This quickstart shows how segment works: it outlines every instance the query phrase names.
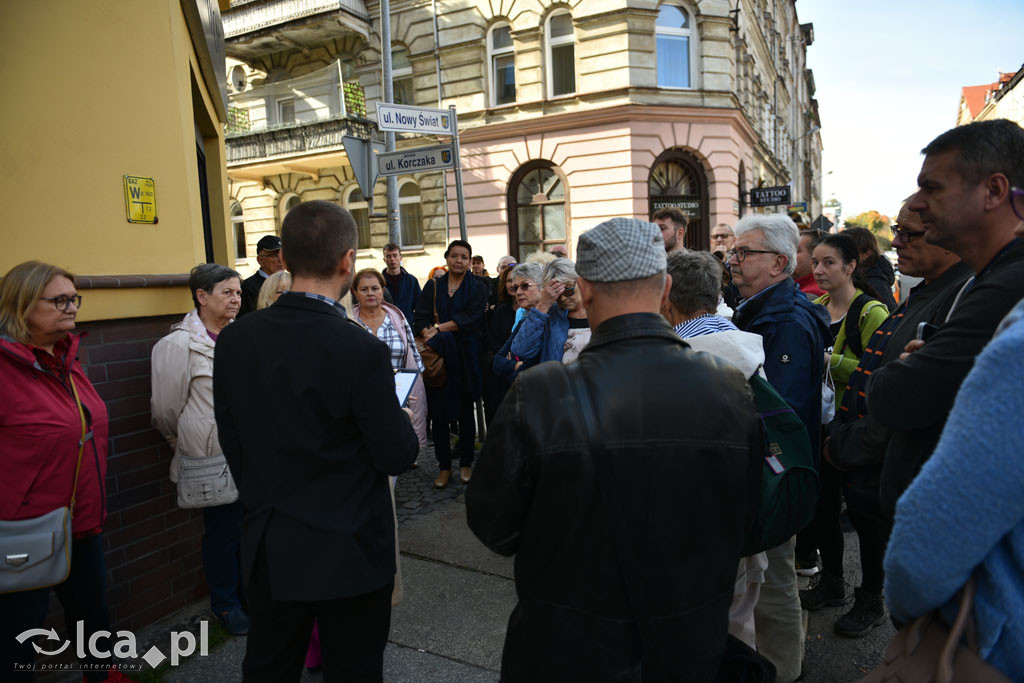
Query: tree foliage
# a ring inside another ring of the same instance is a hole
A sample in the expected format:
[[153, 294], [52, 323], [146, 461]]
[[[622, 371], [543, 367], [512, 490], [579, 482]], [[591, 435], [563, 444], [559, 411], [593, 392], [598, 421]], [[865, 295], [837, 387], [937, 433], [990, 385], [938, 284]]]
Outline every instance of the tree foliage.
[[883, 253], [891, 248], [891, 234], [890, 230], [892, 223], [890, 218], [874, 210], [871, 210], [846, 218], [844, 222], [846, 227], [861, 227], [868, 228], [875, 236], [878, 242], [879, 248]]

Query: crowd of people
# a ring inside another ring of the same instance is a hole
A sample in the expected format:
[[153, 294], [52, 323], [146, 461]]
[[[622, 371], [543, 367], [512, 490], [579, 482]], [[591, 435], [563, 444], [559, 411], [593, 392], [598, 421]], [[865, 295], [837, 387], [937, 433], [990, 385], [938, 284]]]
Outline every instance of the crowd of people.
[[[632, 681], [803, 680], [804, 610], [850, 605], [833, 624], [837, 634], [857, 639], [891, 618], [899, 627], [935, 610], [951, 625], [964, 587], [971, 585], [978, 656], [1011, 680], [1024, 679], [1024, 497], [1018, 378], [1024, 322], [1024, 129], [1000, 119], [954, 128], [927, 145], [916, 191], [906, 199], [891, 230], [900, 273], [922, 280], [901, 303], [893, 296], [894, 271], [870, 230], [803, 231], [785, 214], [754, 214], [711, 228], [711, 251], [686, 250], [687, 215], [671, 206], [644, 220], [614, 217], [582, 233], [571, 260], [567, 248], [499, 260], [493, 278], [469, 242], [454, 239], [424, 285], [404, 269], [399, 245], [384, 247], [384, 269], [355, 270], [356, 224], [349, 213], [329, 201], [303, 202], [287, 213], [279, 236], [262, 237], [256, 248], [260, 269], [247, 280], [223, 265], [198, 264], [188, 278], [194, 306], [152, 350], [152, 420], [174, 453], [170, 471], [179, 507], [203, 509], [202, 557], [212, 611], [229, 632], [248, 636], [244, 681], [297, 681], [303, 665], [323, 668], [327, 680], [380, 681], [392, 605], [400, 599], [394, 487], [431, 439], [437, 463], [436, 488], [450, 486], [455, 449], [471, 531], [498, 554], [514, 555], [518, 603], [509, 619], [502, 661], [503, 681]], [[109, 417], [76, 356], [75, 317], [82, 303], [71, 272], [34, 260], [14, 267], [0, 281], [0, 537], [9, 564], [18, 532], [61, 505], [70, 508], [70, 572], [53, 586], [72, 634], [81, 619], [86, 638], [109, 629], [102, 536]], [[766, 381], [802, 423], [820, 486], [810, 523], [779, 545], [746, 554], [746, 535], [757, 523], [766, 456], [764, 417], [750, 391], [755, 378]], [[14, 637], [45, 620], [50, 588], [0, 574], [0, 668], [31, 665], [34, 650]], [[843, 509], [858, 538], [861, 581], [851, 592], [844, 573]], [[395, 400], [394, 372], [418, 374], [405, 406]], [[119, 672], [87, 657], [87, 680], [125, 680]], [[488, 435], [477, 453], [477, 430], [485, 424]], [[809, 588], [799, 591], [798, 574], [812, 576]]]

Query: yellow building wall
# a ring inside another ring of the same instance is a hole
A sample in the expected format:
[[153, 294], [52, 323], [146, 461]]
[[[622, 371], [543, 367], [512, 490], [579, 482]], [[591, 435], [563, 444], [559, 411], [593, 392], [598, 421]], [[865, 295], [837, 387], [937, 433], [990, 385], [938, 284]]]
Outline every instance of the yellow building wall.
[[[226, 262], [229, 238], [225, 204], [223, 133], [210, 98], [200, 74], [197, 57], [179, 0], [35, 0], [0, 3], [0, 80], [4, 85], [6, 106], [0, 108], [0, 158], [7, 186], [6, 199], [0, 206], [0, 226], [4, 245], [0, 252], [0, 273], [25, 260], [36, 259], [61, 265], [80, 275], [186, 273], [205, 258], [201, 201], [197, 175], [196, 124], [200, 124], [208, 157], [208, 179], [216, 261]], [[90, 320], [183, 312], [192, 306], [186, 288], [151, 289], [91, 290], [79, 319]], [[155, 178], [158, 224], [134, 224], [127, 222], [123, 176], [128, 174]]]

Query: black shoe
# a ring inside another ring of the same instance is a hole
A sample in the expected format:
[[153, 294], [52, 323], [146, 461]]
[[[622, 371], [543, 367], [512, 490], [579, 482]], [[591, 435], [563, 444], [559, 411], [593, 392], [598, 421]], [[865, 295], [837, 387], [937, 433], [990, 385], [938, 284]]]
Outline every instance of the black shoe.
[[232, 635], [240, 636], [247, 635], [249, 627], [249, 621], [247, 616], [240, 608], [236, 608], [223, 612], [213, 613], [222, 626]]
[[885, 622], [886, 614], [882, 595], [870, 593], [860, 588], [854, 590], [855, 599], [853, 607], [835, 622], [834, 631], [840, 635], [853, 638], [864, 637], [869, 631]]
[[810, 587], [806, 590], [799, 591], [801, 606], [808, 611], [815, 611], [825, 606], [838, 606], [846, 604], [849, 600], [846, 594], [846, 586], [842, 577], [838, 577], [824, 569], [811, 579]]

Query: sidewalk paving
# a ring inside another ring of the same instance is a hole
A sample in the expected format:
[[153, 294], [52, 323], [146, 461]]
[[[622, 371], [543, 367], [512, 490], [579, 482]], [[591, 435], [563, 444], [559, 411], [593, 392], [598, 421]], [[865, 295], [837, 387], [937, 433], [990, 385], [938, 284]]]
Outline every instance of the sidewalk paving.
[[[503, 558], [489, 551], [475, 538], [465, 523], [464, 486], [455, 477], [447, 489], [435, 490], [432, 483], [437, 471], [430, 449], [420, 457], [420, 467], [400, 477], [396, 489], [405, 600], [392, 610], [391, 632], [385, 654], [385, 681], [397, 683], [493, 683], [498, 681], [505, 628], [510, 613], [516, 602], [512, 558]], [[823, 609], [809, 614], [805, 670], [807, 683], [853, 683], [863, 677], [878, 661], [894, 631], [888, 622], [857, 641], [834, 636], [831, 625], [848, 607]], [[241, 665], [246, 645], [245, 638], [230, 638], [204, 657], [194, 656], [173, 668], [163, 670], [161, 680], [171, 683], [241, 682]], [[209, 616], [205, 603], [198, 603], [146, 630], [166, 643], [167, 633]], [[848, 548], [846, 563], [847, 581], [853, 586], [859, 579], [856, 534], [850, 533], [845, 536]], [[322, 674], [303, 673], [303, 682], [322, 682]]]

